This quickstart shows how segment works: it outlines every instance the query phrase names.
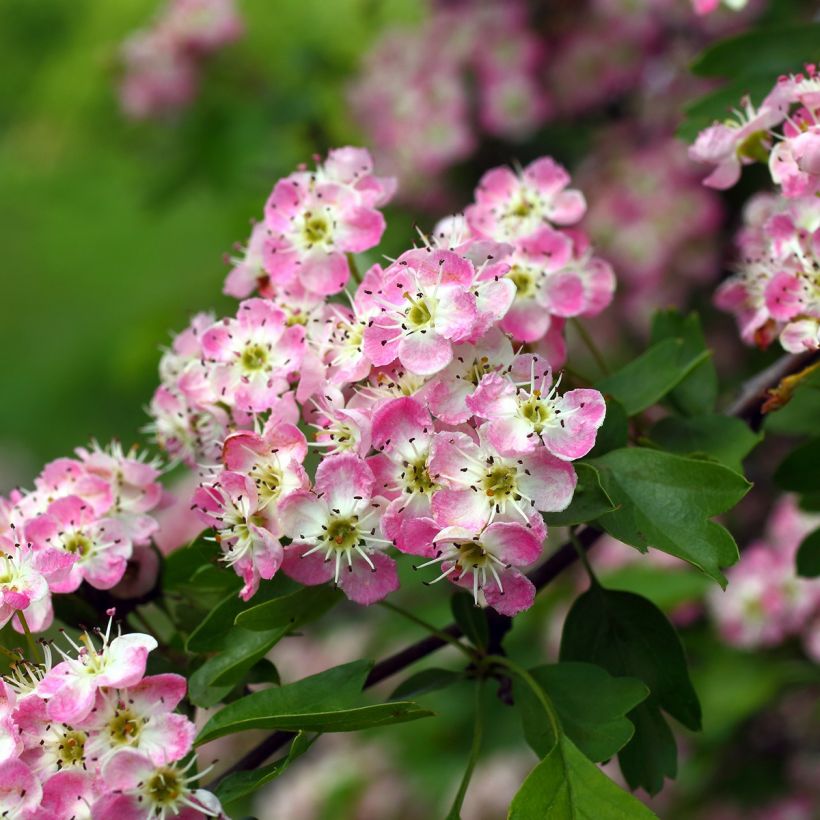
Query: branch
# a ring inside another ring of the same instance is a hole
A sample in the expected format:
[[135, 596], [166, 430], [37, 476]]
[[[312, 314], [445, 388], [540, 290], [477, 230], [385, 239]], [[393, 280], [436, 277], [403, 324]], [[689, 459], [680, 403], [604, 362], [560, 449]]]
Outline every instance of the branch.
[[[766, 399], [768, 390], [778, 385], [783, 378], [802, 369], [818, 359], [818, 353], [783, 356], [767, 369], [744, 385], [737, 400], [727, 409], [726, 414], [747, 420], [753, 428], [757, 429], [762, 421], [761, 406]], [[364, 685], [365, 689], [372, 687], [448, 644], [441, 638], [431, 635], [380, 661], [372, 669]], [[214, 788], [230, 775], [236, 772], [253, 770], [262, 765], [272, 754], [285, 745], [296, 735], [292, 732], [276, 731], [266, 738], [210, 784], [208, 788]], [[567, 542], [542, 564], [527, 574], [538, 592], [580, 558], [572, 542]], [[589, 551], [603, 534], [588, 526], [578, 532], [577, 538], [583, 549]], [[461, 637], [463, 633], [457, 624], [453, 623], [441, 630], [454, 637]], [[502, 623], [511, 619], [500, 617]]]

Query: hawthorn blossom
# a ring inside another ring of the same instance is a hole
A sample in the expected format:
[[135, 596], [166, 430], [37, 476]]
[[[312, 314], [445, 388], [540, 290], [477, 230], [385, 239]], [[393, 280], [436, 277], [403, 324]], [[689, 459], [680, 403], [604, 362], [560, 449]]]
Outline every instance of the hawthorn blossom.
[[381, 519], [387, 502], [383, 497], [373, 495], [375, 479], [370, 467], [360, 458], [348, 452], [326, 457], [318, 467], [313, 492], [297, 491], [282, 502], [280, 509], [284, 530], [293, 540], [285, 549], [283, 571], [293, 579], [307, 585], [322, 584], [332, 579], [352, 601], [366, 605], [378, 601], [398, 587], [395, 562], [383, 552], [391, 542], [382, 535]]
[[265, 225], [268, 235], [262, 247], [263, 264], [274, 286], [287, 286], [298, 280], [310, 291], [323, 295], [336, 293], [343, 289], [350, 275], [349, 264], [345, 254], [363, 252], [379, 244], [385, 227], [384, 218], [376, 206], [385, 204], [392, 194], [393, 182], [373, 176], [370, 155], [362, 149], [344, 148], [330, 153], [326, 162], [313, 173], [298, 171], [277, 183], [265, 206]]
[[98, 689], [102, 687], [123, 688], [137, 684], [144, 676], [148, 653], [157, 647], [157, 642], [153, 637], [139, 633], [119, 635], [111, 640], [112, 613], [105, 633], [97, 631], [98, 648], [94, 638], [86, 632], [80, 636], [80, 646], [69, 640], [77, 656], [71, 657], [57, 646], [57, 650], [64, 660], [49, 670], [37, 686], [37, 694], [47, 699], [47, 713], [51, 719], [58, 722], [73, 723], [84, 719], [93, 709]]
[[468, 224], [477, 235], [503, 242], [514, 241], [530, 236], [543, 226], [576, 224], [586, 212], [586, 202], [580, 191], [569, 188], [570, 178], [566, 170], [551, 158], [543, 157], [531, 163], [518, 173], [504, 167], [492, 169], [484, 174], [476, 190], [475, 201], [465, 212]]
[[471, 591], [476, 605], [486, 604], [503, 615], [512, 616], [531, 607], [535, 596], [535, 587], [518, 568], [532, 565], [542, 553], [541, 539], [528, 528], [518, 523], [495, 522], [477, 532], [457, 525], [445, 526], [434, 536], [435, 558], [418, 566], [419, 569], [438, 563], [442, 574], [429, 584], [445, 578]]
[[564, 510], [570, 502], [578, 479], [571, 465], [549, 453], [545, 447], [539, 447], [531, 453], [513, 456], [503, 456], [483, 437], [477, 442], [468, 434], [457, 432], [440, 432], [433, 443], [429, 469], [432, 478], [444, 486], [432, 498], [433, 517], [448, 521], [450, 526], [459, 526], [476, 531], [493, 522], [496, 516], [509, 516], [518, 523], [530, 525], [531, 513]]
[[194, 494], [193, 507], [205, 525], [215, 528], [217, 542], [223, 551], [223, 561], [235, 570], [245, 583], [240, 595], [243, 600], [249, 600], [257, 591], [260, 580], [273, 578], [283, 561], [283, 553], [279, 538], [280, 532], [276, 516], [276, 508], [270, 506], [270, 496], [279, 489], [274, 486], [275, 476], [263, 467], [265, 474], [259, 476], [266, 501], [261, 502], [254, 477], [237, 472], [222, 471], [213, 482], [201, 486]]
[[11, 759], [0, 763], [0, 816], [15, 817], [25, 817], [37, 807], [42, 797], [42, 787], [40, 782], [26, 765], [18, 759]]
[[381, 311], [369, 324], [364, 333], [364, 353], [373, 365], [387, 365], [397, 358], [406, 369], [420, 376], [432, 375], [447, 366], [452, 359], [452, 344], [470, 340], [478, 315], [476, 297], [469, 289], [475, 277], [475, 270], [469, 261], [452, 252], [441, 250], [407, 251], [387, 270], [377, 295]]
[[202, 337], [202, 349], [206, 357], [217, 364], [213, 378], [218, 395], [222, 400], [229, 399], [231, 404], [241, 410], [256, 412], [272, 409], [288, 388], [290, 374], [299, 369], [304, 353], [304, 328], [297, 325], [287, 327], [284, 314], [265, 300], [256, 298], [241, 302], [235, 319], [224, 319], [210, 328]]
[[103, 767], [102, 776], [106, 784], [106, 793], [92, 805], [92, 816], [101, 820], [120, 820], [124, 817], [135, 820], [149, 820], [171, 816], [186, 820], [196, 820], [203, 817], [218, 817], [222, 815], [222, 809], [218, 799], [209, 791], [194, 786], [201, 774], [187, 774], [194, 761], [185, 767], [174, 765], [155, 765], [149, 757], [134, 750], [124, 749], [112, 757]]
[[32, 550], [8, 543], [0, 535], [0, 627], [5, 626], [17, 612], [23, 612], [29, 627], [36, 631], [45, 628], [41, 618], [34, 618], [32, 624], [28, 623], [31, 606], [43, 602], [50, 611], [49, 589], [48, 582], [42, 570], [44, 566], [42, 556]]
[[493, 372], [483, 377], [474, 394], [466, 400], [476, 417], [487, 419], [488, 423], [483, 430], [488, 442], [501, 454], [510, 455], [534, 452], [541, 442], [552, 455], [563, 460], [575, 460], [587, 454], [594, 446], [597, 430], [603, 423], [606, 407], [602, 394], [592, 389], [575, 389], [561, 395], [557, 393], [559, 382], [553, 384], [551, 371], [547, 363], [536, 356], [524, 356], [515, 361], [510, 378]]

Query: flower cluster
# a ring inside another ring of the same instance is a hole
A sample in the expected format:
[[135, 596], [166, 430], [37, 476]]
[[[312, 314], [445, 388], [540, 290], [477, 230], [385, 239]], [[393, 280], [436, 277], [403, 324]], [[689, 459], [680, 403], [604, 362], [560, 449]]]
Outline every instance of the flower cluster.
[[777, 646], [790, 636], [801, 636], [808, 656], [820, 661], [820, 581], [800, 578], [796, 575], [795, 558], [797, 550], [803, 538], [820, 525], [820, 516], [803, 513], [793, 497], [785, 496], [772, 511], [764, 537], [752, 543], [742, 552], [740, 561], [727, 572], [729, 583], [725, 591], [712, 590], [706, 601], [723, 638], [729, 644], [748, 648]]
[[45, 664], [20, 663], [12, 676], [0, 682], [0, 815], [25, 820], [66, 820], [88, 816], [100, 820], [151, 820], [173, 815], [190, 819], [222, 816], [219, 801], [208, 791], [195, 787], [198, 776], [189, 773], [194, 761], [181, 763], [191, 752], [196, 728], [188, 718], [173, 711], [186, 694], [187, 680], [178, 674], [145, 675], [148, 654], [158, 645], [152, 636], [136, 633], [111, 637], [112, 610], [106, 632], [83, 633], [68, 653], [56, 648], [63, 660], [51, 667], [52, 648], [44, 643]]
[[757, 109], [746, 99], [736, 119], [714, 124], [701, 133], [690, 150], [692, 157], [715, 167], [704, 183], [719, 189], [730, 188], [740, 177], [742, 166], [757, 161], [767, 162], [773, 183], [779, 188], [776, 196], [758, 197], [747, 205], [744, 230], [740, 233], [738, 271], [718, 288], [716, 305], [736, 315], [744, 341], [766, 347], [777, 337], [783, 347], [792, 353], [820, 348], [820, 207], [817, 196], [820, 190], [820, 79], [813, 65], [807, 66], [804, 73], [781, 78]]
[[478, 137], [476, 123], [487, 135], [512, 139], [526, 136], [543, 121], [551, 106], [538, 82], [543, 55], [540, 40], [528, 29], [526, 4], [517, 0], [493, 0], [489, 2], [439, 5], [419, 28], [388, 31], [366, 57], [361, 74], [350, 92], [351, 103], [383, 165], [403, 178], [402, 193], [420, 198], [430, 192], [412, 185], [420, 172], [428, 180], [474, 151]]
[[[245, 298], [232, 318], [196, 317], [161, 361], [162, 382], [152, 404], [157, 441], [172, 454], [202, 467], [205, 477], [193, 503], [204, 524], [214, 529], [225, 560], [244, 579], [243, 599], [280, 570], [305, 585], [334, 581], [352, 600], [369, 605], [398, 586], [391, 546], [441, 566], [441, 576], [472, 590], [475, 599], [509, 615], [529, 607], [535, 590], [520, 570], [538, 560], [546, 531], [540, 513], [567, 507], [577, 481], [571, 462], [591, 450], [606, 407], [598, 391], [580, 388], [562, 393], [550, 367], [563, 359], [562, 319], [597, 313], [611, 300], [615, 277], [575, 225], [585, 211], [584, 200], [560, 165], [544, 157], [519, 172], [500, 167], [485, 174], [466, 213], [448, 218], [418, 247], [407, 250], [384, 268], [376, 263], [359, 278], [351, 253], [377, 243], [385, 223], [375, 208], [392, 186], [374, 175], [368, 153], [348, 147], [334, 152], [316, 172], [300, 171], [277, 184], [245, 254], [228, 276], [227, 291]], [[327, 299], [343, 287], [352, 272], [358, 283], [345, 302]], [[341, 246], [355, 231], [342, 226], [368, 224], [367, 240]], [[310, 447], [322, 454], [314, 472]], [[337, 208], [332, 217], [321, 212], [322, 203]], [[513, 343], [531, 343], [526, 352]], [[303, 241], [321, 234], [323, 242]]]
[[21, 630], [20, 613], [31, 631], [43, 631], [53, 620], [51, 593], [72, 593], [84, 582], [97, 589], [108, 590], [122, 582], [130, 562], [140, 563], [142, 551], [150, 552], [150, 541], [158, 525], [151, 513], [163, 501], [163, 490], [158, 480], [160, 473], [158, 466], [133, 448], [127, 452], [116, 442], [107, 447], [78, 448], [75, 458], [60, 458], [47, 464], [35, 481], [32, 491], [14, 490], [7, 499], [0, 498], [0, 627], [11, 620], [15, 629]]
[[243, 32], [243, 25], [232, 0], [167, 0], [167, 4], [161, 11], [150, 28], [134, 32], [121, 47], [123, 74], [119, 90], [121, 107], [127, 115], [135, 119], [145, 119], [176, 111], [190, 104], [197, 93], [202, 64], [207, 57], [240, 37]]

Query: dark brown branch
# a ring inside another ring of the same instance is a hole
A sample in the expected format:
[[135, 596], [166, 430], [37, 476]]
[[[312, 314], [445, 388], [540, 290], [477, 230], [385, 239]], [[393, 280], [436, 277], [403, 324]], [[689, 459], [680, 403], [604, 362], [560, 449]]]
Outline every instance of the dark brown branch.
[[[783, 378], [799, 371], [818, 359], [818, 353], [783, 356], [767, 369], [744, 385], [738, 398], [726, 411], [726, 415], [736, 416], [747, 421], [757, 430], [762, 420], [761, 407], [767, 398], [767, 391], [777, 386]], [[446, 645], [446, 641], [439, 637], [431, 635], [378, 662], [371, 671], [363, 688], [369, 688], [403, 670]], [[266, 738], [210, 784], [209, 788], [214, 788], [228, 776], [238, 771], [248, 771], [259, 767], [275, 752], [288, 743], [295, 735], [290, 732], [277, 731]], [[572, 543], [566, 543], [537, 568], [527, 575], [538, 590], [542, 589], [578, 560], [578, 554]], [[589, 526], [578, 532], [578, 540], [583, 549], [590, 550], [602, 534]], [[454, 623], [441, 630], [454, 637], [460, 637], [462, 633], [459, 627]]]

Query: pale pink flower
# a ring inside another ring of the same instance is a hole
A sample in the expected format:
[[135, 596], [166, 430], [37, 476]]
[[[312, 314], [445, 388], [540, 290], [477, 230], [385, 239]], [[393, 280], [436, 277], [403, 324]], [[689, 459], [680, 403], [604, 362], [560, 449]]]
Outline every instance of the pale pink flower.
[[261, 579], [267, 580], [273, 577], [282, 563], [283, 553], [279, 539], [280, 531], [274, 508], [260, 501], [255, 481], [249, 475], [223, 470], [212, 483], [202, 485], [194, 494], [193, 505], [204, 523], [216, 530], [216, 539], [224, 553], [223, 558], [226, 564], [234, 569], [245, 582], [239, 596], [248, 601], [257, 591]]
[[50, 718], [56, 722], [75, 723], [86, 717], [93, 708], [97, 692], [100, 687], [127, 688], [136, 684], [144, 677], [148, 653], [158, 646], [154, 637], [138, 633], [119, 635], [110, 641], [111, 623], [110, 619], [105, 633], [97, 632], [100, 648], [88, 633], [82, 633], [79, 645], [69, 641], [76, 654], [73, 658], [58, 647], [58, 651], [64, 659], [45, 674], [37, 689], [39, 695], [47, 699], [47, 711]]
[[186, 773], [192, 764], [183, 768], [176, 765], [155, 765], [148, 756], [126, 748], [118, 752], [102, 768], [102, 778], [107, 788], [106, 793], [92, 805], [92, 816], [97, 820], [152, 820], [157, 817], [172, 816], [181, 820], [200, 820], [206, 817], [218, 817], [222, 815], [221, 805], [216, 797], [209, 791], [195, 787], [195, 781], [202, 775], [190, 775]]
[[353, 453], [363, 457], [371, 450], [371, 414], [350, 404], [339, 389], [326, 384], [321, 393], [311, 400], [312, 406], [304, 406], [305, 419], [316, 432], [314, 446], [325, 449], [327, 455], [342, 453]]
[[517, 240], [531, 235], [545, 225], [571, 225], [579, 221], [585, 213], [586, 205], [583, 195], [577, 190], [568, 188], [571, 178], [564, 168], [549, 157], [541, 157], [517, 173], [506, 167], [494, 168], [484, 174], [475, 192], [475, 204], [468, 207], [465, 213], [470, 228], [479, 236], [505, 242]]
[[[42, 556], [33, 550], [3, 542], [4, 538], [0, 536], [0, 627], [4, 626], [18, 612], [22, 610], [25, 616], [29, 606], [49, 598], [49, 587], [45, 576], [39, 567]], [[42, 624], [36, 623], [29, 628], [39, 632]]]
[[542, 551], [541, 540], [532, 530], [518, 523], [493, 523], [479, 531], [456, 525], [446, 525], [446, 520], [439, 516], [436, 521], [444, 526], [434, 537], [435, 558], [416, 567], [420, 569], [435, 563], [440, 563], [441, 575], [435, 581], [445, 578], [471, 591], [476, 605], [486, 604], [504, 615], [512, 616], [529, 608], [534, 601], [535, 587], [518, 568], [532, 565], [540, 556]]
[[470, 340], [478, 315], [475, 296], [469, 289], [475, 278], [475, 269], [469, 261], [450, 251], [431, 249], [407, 251], [386, 270], [378, 295], [382, 312], [371, 320], [364, 334], [364, 352], [373, 365], [387, 365], [397, 358], [406, 369], [420, 376], [432, 375], [447, 366], [452, 359], [452, 344]]
[[309, 585], [322, 584], [332, 579], [352, 601], [363, 604], [372, 604], [398, 588], [395, 562], [383, 552], [391, 542], [382, 535], [381, 518], [387, 503], [385, 499], [373, 494], [375, 481], [372, 471], [362, 459], [351, 453], [328, 456], [318, 465], [314, 492], [297, 491], [283, 501], [280, 508], [284, 531], [293, 541], [286, 549], [283, 572], [301, 583]]
[[551, 371], [546, 361], [526, 354], [516, 359], [510, 377], [492, 373], [484, 377], [472, 397], [467, 399], [467, 404], [476, 416], [488, 420], [484, 433], [489, 443], [503, 455], [513, 455], [533, 452], [544, 445], [552, 455], [563, 460], [574, 460], [587, 454], [594, 445], [598, 428], [603, 424], [606, 407], [602, 395], [594, 389], [581, 389], [571, 390], [562, 395], [558, 394], [558, 382], [553, 384]]
[[90, 807], [95, 801], [97, 794], [94, 785], [94, 780], [87, 772], [68, 769], [59, 771], [44, 782], [40, 805], [28, 820], [81, 820], [84, 811], [90, 813]]
[[477, 441], [463, 433], [440, 432], [434, 439], [429, 469], [432, 479], [445, 487], [436, 492], [432, 500], [434, 518], [478, 532], [498, 516], [507, 516], [518, 523], [529, 524], [533, 513], [564, 510], [571, 501], [577, 479], [571, 464], [554, 457], [543, 446], [525, 455], [511, 457], [503, 456], [486, 440]]
[[256, 222], [252, 227], [250, 236], [245, 246], [236, 246], [236, 252], [241, 255], [228, 258], [232, 265], [224, 284], [223, 293], [239, 299], [244, 299], [250, 296], [255, 291], [263, 292], [270, 287], [269, 277], [264, 267], [264, 257], [263, 250], [268, 234], [264, 222]]
[[26, 765], [21, 760], [11, 759], [0, 764], [0, 815], [15, 818], [26, 818], [38, 805], [42, 798], [42, 787], [40, 782]]
[[259, 412], [272, 409], [281, 396], [288, 390], [290, 376], [299, 369], [304, 353], [304, 328], [297, 325], [287, 327], [284, 314], [266, 300], [256, 298], [240, 303], [235, 319], [224, 319], [210, 328], [202, 337], [203, 352], [211, 360], [217, 363], [215, 381], [220, 399], [241, 410]]

